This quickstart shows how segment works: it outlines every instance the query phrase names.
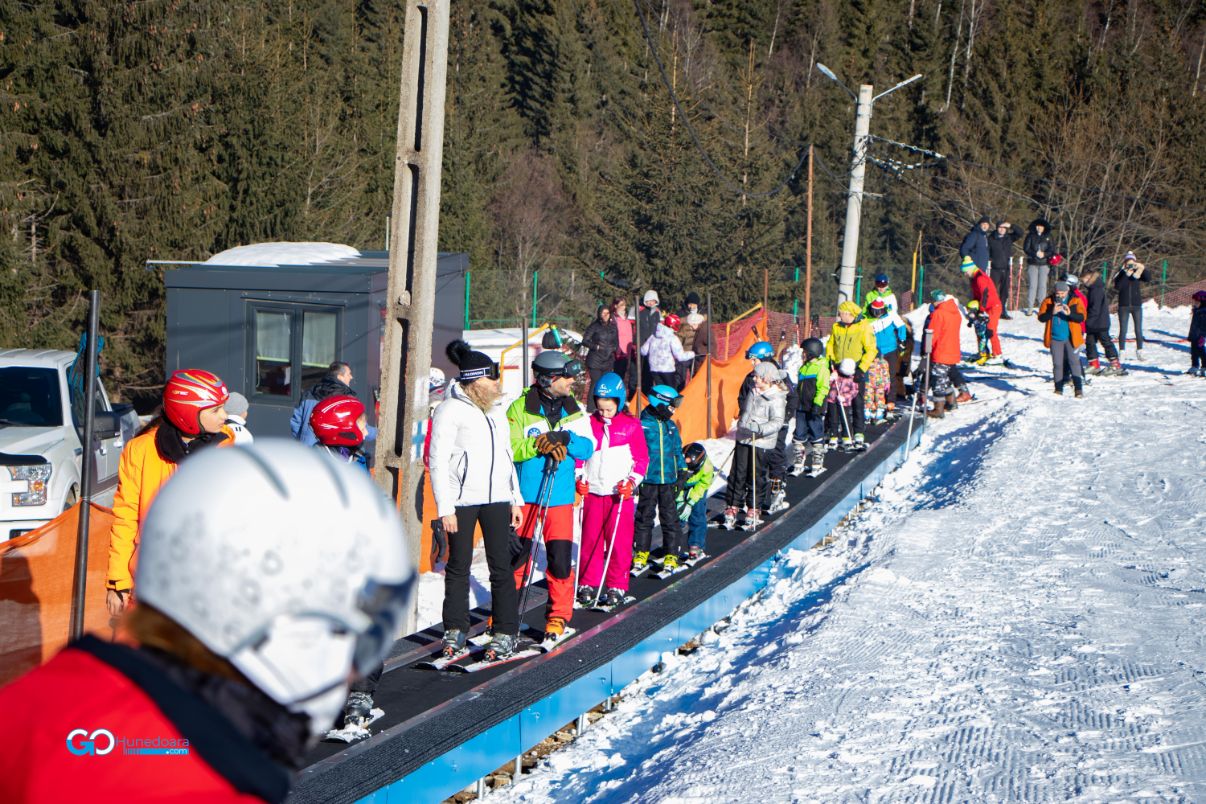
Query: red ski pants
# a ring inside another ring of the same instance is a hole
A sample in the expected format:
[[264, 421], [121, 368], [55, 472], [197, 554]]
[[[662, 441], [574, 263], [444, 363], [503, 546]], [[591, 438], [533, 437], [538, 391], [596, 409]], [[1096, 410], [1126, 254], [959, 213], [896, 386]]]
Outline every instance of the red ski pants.
[[[589, 494], [585, 497], [580, 558], [580, 583], [587, 586], [628, 590], [633, 551], [633, 531], [635, 519], [634, 501], [630, 498], [620, 502], [618, 496]], [[608, 561], [608, 549], [612, 552]], [[607, 568], [604, 576], [604, 566], [606, 562]]]
[[[549, 594], [546, 618], [561, 617], [567, 624], [572, 616], [575, 591], [572, 570], [573, 530], [573, 505], [556, 506], [547, 508], [543, 517], [538, 517], [539, 508], [536, 504], [528, 503], [523, 506], [523, 518], [519, 532], [522, 539], [529, 540], [534, 537], [540, 520], [544, 519], [543, 538], [546, 555], [546, 578]], [[515, 571], [516, 587], [522, 591], [527, 563]], [[521, 620], [524, 612], [520, 612]]]
[[988, 318], [988, 328], [991, 333], [991, 347], [993, 356], [1000, 356], [1002, 353], [998, 332], [999, 328], [999, 323], [1002, 313], [1002, 308], [996, 307], [987, 310]]

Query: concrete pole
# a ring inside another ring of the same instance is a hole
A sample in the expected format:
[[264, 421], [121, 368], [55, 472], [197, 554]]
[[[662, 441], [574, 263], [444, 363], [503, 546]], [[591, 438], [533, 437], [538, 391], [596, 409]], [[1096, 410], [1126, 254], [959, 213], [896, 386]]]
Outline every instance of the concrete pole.
[[[427, 383], [431, 358], [437, 264], [437, 250], [449, 28], [449, 0], [406, 0], [403, 35], [403, 50], [387, 290], [387, 312], [383, 335], [379, 431], [375, 449], [376, 481], [398, 503], [411, 560], [418, 566], [421, 541], [416, 492], [424, 472], [420, 454], [427, 415]], [[402, 632], [413, 632], [417, 626], [417, 595]], [[434, 517], [435, 511], [425, 511], [426, 517]]]
[[851, 170], [849, 182], [847, 211], [840, 269], [838, 303], [853, 299], [857, 260], [861, 211], [866, 164], [867, 143], [872, 110], [873, 86], [868, 84], [860, 85], [856, 111], [855, 131]]

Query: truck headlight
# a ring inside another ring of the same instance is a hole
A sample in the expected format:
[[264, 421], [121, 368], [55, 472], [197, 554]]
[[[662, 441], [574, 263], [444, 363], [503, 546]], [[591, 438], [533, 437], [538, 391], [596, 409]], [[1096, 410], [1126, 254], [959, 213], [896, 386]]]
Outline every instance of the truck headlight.
[[47, 500], [48, 489], [53, 467], [49, 464], [9, 466], [7, 468], [13, 481], [26, 481], [28, 485], [27, 491], [12, 493], [12, 506], [19, 507], [41, 506], [45, 504]]

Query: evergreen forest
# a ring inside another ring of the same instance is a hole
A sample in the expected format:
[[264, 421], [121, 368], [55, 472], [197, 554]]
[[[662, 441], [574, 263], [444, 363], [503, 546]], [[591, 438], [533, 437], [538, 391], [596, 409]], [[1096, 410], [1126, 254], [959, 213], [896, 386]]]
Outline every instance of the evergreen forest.
[[[1206, 12], [1203, 0], [453, 0], [451, 13], [440, 248], [469, 253], [472, 275], [471, 318], [497, 326], [530, 314], [532, 274], [537, 271], [539, 317], [584, 323], [618, 288], [657, 288], [665, 304], [676, 308], [687, 290], [711, 291], [716, 319], [731, 317], [762, 298], [766, 270], [772, 307], [783, 310], [804, 290], [794, 271], [805, 264], [809, 145], [813, 145], [813, 294], [823, 307], [835, 298], [855, 108], [848, 91], [815, 68], [823, 63], [851, 90], [870, 82], [878, 93], [917, 73], [924, 77], [874, 103], [859, 256], [864, 276], [884, 270], [905, 290], [918, 243], [929, 287], [963, 288], [956, 269], [959, 240], [981, 214], [1025, 225], [1047, 217], [1073, 269], [1116, 262], [1129, 249], [1150, 265], [1167, 266], [1170, 287], [1206, 277], [1206, 82], [1202, 81]], [[74, 347], [86, 317], [87, 290], [103, 291], [106, 372], [128, 398], [161, 388], [164, 322], [162, 277], [146, 260], [201, 260], [231, 246], [271, 240], [329, 241], [382, 250], [391, 202], [404, 6], [393, 0], [0, 0], [0, 345]]]

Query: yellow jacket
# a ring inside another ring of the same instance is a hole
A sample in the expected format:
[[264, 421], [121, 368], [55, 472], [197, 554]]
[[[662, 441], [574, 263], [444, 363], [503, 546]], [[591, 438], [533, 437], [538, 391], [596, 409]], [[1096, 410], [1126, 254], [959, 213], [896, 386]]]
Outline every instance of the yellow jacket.
[[861, 317], [848, 325], [835, 321], [826, 349], [826, 354], [831, 364], [835, 365], [847, 358], [854, 360], [858, 368], [866, 372], [878, 354], [875, 338], [869, 321]]
[[[164, 460], [159, 453], [154, 439], [158, 428], [154, 427], [130, 440], [122, 451], [118, 471], [118, 483], [113, 505], [114, 519], [111, 527], [106, 587], [110, 589], [127, 590], [133, 587], [134, 558], [138, 543], [142, 522], [160, 488], [176, 472], [177, 464]], [[225, 446], [234, 442], [228, 433], [227, 438], [220, 446]]]

